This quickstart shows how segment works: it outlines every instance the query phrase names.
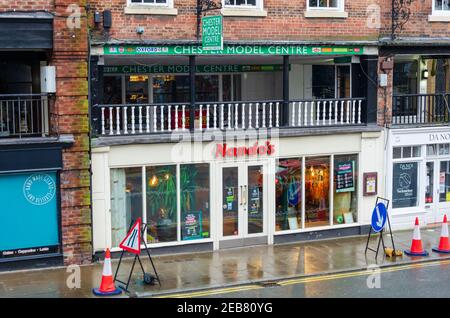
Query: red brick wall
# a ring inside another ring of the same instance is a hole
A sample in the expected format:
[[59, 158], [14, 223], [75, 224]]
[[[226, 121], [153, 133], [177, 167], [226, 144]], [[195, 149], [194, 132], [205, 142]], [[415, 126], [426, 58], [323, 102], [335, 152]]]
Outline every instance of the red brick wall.
[[[432, 14], [432, 0], [414, 0], [409, 8], [411, 13], [409, 20], [403, 27], [403, 29], [396, 32], [396, 35], [400, 37], [450, 37], [450, 22], [428, 22], [428, 16]], [[378, 0], [383, 8], [383, 27], [381, 31], [381, 36], [386, 36], [390, 35], [391, 29], [391, 0]]]
[[[374, 0], [345, 1], [345, 9], [350, 16], [346, 19], [316, 18], [305, 18], [304, 13], [306, 9], [306, 0], [264, 0], [264, 8], [267, 12], [267, 17], [224, 17], [224, 40], [291, 40], [295, 41], [321, 39], [340, 40], [373, 40], [378, 38], [378, 29], [366, 27], [367, 17], [366, 10], [369, 5], [374, 3]], [[178, 16], [138, 15], [123, 14], [126, 4], [126, 0], [94, 0], [90, 2], [93, 9], [102, 12], [105, 8], [113, 11], [113, 26], [110, 32], [110, 37], [118, 39], [139, 39], [135, 31], [137, 26], [145, 27], [145, 32], [141, 38], [154, 40], [163, 39], [195, 39], [196, 25], [196, 17], [195, 12], [196, 0], [174, 0], [174, 6], [178, 11]]]
[[[88, 57], [87, 22], [85, 10], [86, 0], [0, 0], [0, 12], [16, 10], [23, 11], [46, 10], [55, 14], [54, 21], [54, 49], [49, 55], [50, 64], [56, 66], [57, 95], [51, 98], [50, 114], [51, 118], [50, 128], [53, 135], [62, 134], [73, 134], [75, 141], [73, 146], [63, 151], [63, 170], [60, 175], [62, 230], [62, 241], [65, 264], [75, 263], [79, 264], [91, 262], [92, 257], [92, 245], [90, 199], [90, 179], [88, 105], [88, 68], [87, 63]], [[78, 4], [82, 13], [81, 20], [81, 28], [70, 29], [67, 24], [67, 16], [72, 13], [66, 9], [72, 4]]]

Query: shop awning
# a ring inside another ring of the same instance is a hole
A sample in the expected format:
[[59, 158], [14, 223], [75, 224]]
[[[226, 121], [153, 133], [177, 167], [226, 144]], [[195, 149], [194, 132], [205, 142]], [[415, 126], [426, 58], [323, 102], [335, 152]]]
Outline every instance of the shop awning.
[[4, 13], [0, 13], [0, 50], [9, 50], [14, 49], [19, 50], [28, 49], [26, 50], [34, 49], [38, 50], [47, 49], [52, 49], [53, 45], [53, 15], [45, 12], [22, 13], [14, 12], [6, 12]]

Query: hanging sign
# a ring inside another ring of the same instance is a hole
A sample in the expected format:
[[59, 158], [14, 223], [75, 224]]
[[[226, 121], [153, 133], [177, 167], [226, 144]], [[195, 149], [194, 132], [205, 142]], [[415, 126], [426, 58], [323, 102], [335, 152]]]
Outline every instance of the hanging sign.
[[217, 15], [213, 16], [206, 16], [202, 17], [202, 50], [223, 50], [223, 19], [221, 15]]
[[127, 235], [124, 239], [120, 244], [119, 247], [129, 252], [134, 254], [139, 255], [141, 250], [141, 233], [142, 223], [141, 218], [138, 218], [138, 219], [131, 228]]
[[187, 240], [198, 239], [202, 238], [202, 211], [192, 211], [184, 214], [183, 218], [182, 235], [182, 240]]

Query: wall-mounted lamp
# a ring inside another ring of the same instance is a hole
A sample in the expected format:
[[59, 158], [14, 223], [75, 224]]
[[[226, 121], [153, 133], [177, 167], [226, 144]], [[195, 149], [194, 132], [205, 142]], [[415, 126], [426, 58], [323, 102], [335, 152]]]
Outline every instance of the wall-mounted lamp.
[[429, 75], [429, 71], [427, 70], [423, 70], [422, 73], [422, 79], [428, 79]]

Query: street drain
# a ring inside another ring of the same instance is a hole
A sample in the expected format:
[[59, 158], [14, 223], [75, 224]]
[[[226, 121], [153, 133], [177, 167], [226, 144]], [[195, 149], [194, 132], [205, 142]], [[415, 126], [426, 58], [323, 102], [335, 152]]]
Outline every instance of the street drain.
[[275, 287], [282, 286], [277, 282], [263, 282], [259, 284], [261, 285], [261, 286], [265, 288]]

